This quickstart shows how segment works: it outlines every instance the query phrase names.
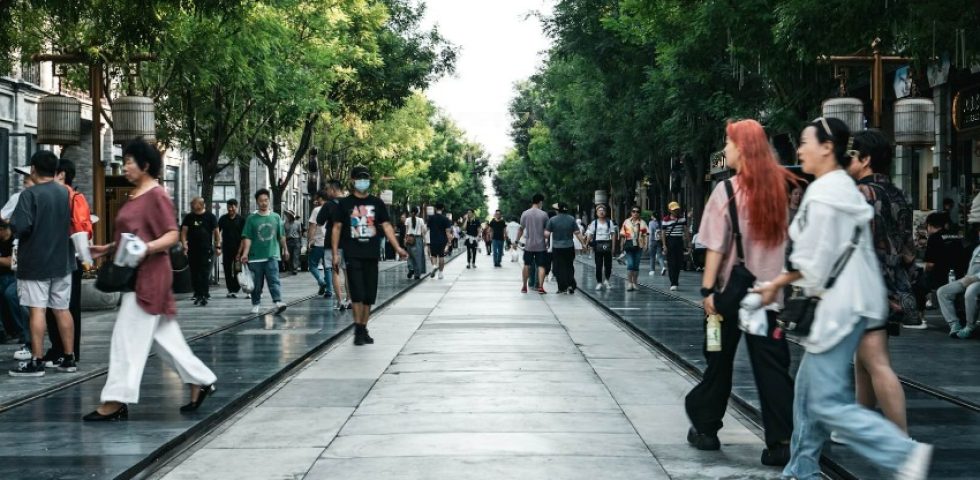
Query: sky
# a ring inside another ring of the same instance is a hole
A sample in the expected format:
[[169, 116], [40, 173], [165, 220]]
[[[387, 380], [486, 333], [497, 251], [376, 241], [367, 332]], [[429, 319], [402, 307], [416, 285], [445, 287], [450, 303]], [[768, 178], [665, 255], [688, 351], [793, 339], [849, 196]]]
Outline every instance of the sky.
[[[528, 15], [536, 10], [549, 15], [555, 0], [425, 0], [427, 6], [426, 25], [437, 25], [443, 36], [460, 48], [455, 75], [441, 79], [426, 91], [427, 96], [432, 100], [467, 133], [470, 139], [483, 145], [491, 157], [491, 164], [496, 164], [512, 145], [509, 135], [510, 120], [507, 109], [514, 94], [513, 84], [535, 73], [545, 57], [544, 52], [550, 47], [550, 40], [545, 36], [538, 17]], [[491, 209], [495, 203], [490, 191]]]

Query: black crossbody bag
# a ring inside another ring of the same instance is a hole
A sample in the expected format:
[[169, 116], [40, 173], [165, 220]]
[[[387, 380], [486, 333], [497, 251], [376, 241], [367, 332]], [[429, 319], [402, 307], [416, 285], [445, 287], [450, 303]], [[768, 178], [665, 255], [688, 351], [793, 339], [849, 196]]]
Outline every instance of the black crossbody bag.
[[[815, 311], [822, 297], [815, 296], [804, 296], [801, 288], [793, 288], [793, 294], [784, 301], [784, 306], [779, 315], [778, 324], [785, 331], [801, 337], [809, 336], [815, 317]], [[860, 240], [861, 230], [860, 226], [856, 226], [850, 243], [845, 250], [836, 261], [824, 286], [825, 291], [830, 290], [834, 285], [856, 249]]]
[[729, 215], [732, 223], [732, 227], [737, 256], [737, 262], [734, 266], [722, 291], [715, 294], [714, 302], [716, 310], [726, 319], [737, 318], [738, 311], [742, 300], [755, 285], [756, 278], [746, 265], [735, 195], [731, 181], [727, 179], [724, 183], [729, 199]]

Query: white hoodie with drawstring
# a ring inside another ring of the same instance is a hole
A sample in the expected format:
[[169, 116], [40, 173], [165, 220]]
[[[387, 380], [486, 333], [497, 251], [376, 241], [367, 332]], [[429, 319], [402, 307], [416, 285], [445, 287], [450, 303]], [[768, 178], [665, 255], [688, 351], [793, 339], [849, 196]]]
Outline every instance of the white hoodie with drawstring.
[[[822, 298], [815, 312], [815, 318], [810, 334], [802, 343], [809, 353], [821, 353], [831, 349], [851, 333], [862, 318], [868, 318], [867, 329], [883, 325], [887, 316], [887, 304], [886, 291], [872, 244], [872, 238], [869, 226], [874, 213], [850, 176], [844, 170], [836, 170], [815, 180], [807, 189], [798, 212], [789, 229], [792, 251], [789, 257], [790, 265], [802, 274], [802, 278], [792, 284], [804, 288], [805, 294]], [[856, 225], [861, 228], [860, 240], [854, 253], [831, 289], [823, 290], [834, 264], [851, 242]]]

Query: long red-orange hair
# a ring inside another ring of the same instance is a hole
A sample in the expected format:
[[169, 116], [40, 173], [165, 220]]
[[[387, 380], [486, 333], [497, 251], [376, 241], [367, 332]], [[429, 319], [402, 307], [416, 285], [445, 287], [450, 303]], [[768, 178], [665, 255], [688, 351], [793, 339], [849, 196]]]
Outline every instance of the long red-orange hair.
[[747, 219], [754, 238], [766, 246], [776, 247], [786, 239], [788, 223], [788, 185], [797, 183], [796, 177], [778, 163], [761, 124], [754, 120], [748, 119], [729, 123], [726, 128], [726, 134], [740, 152], [740, 167], [738, 173], [740, 197], [744, 198], [749, 215]]

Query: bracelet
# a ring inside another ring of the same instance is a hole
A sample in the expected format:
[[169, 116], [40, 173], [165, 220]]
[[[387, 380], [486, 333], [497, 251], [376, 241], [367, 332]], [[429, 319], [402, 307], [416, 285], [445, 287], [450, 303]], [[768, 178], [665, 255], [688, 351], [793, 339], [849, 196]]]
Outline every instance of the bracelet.
[[715, 292], [713, 286], [712, 288], [708, 288], [702, 287], [700, 290], [701, 295], [704, 299], [714, 294]]

